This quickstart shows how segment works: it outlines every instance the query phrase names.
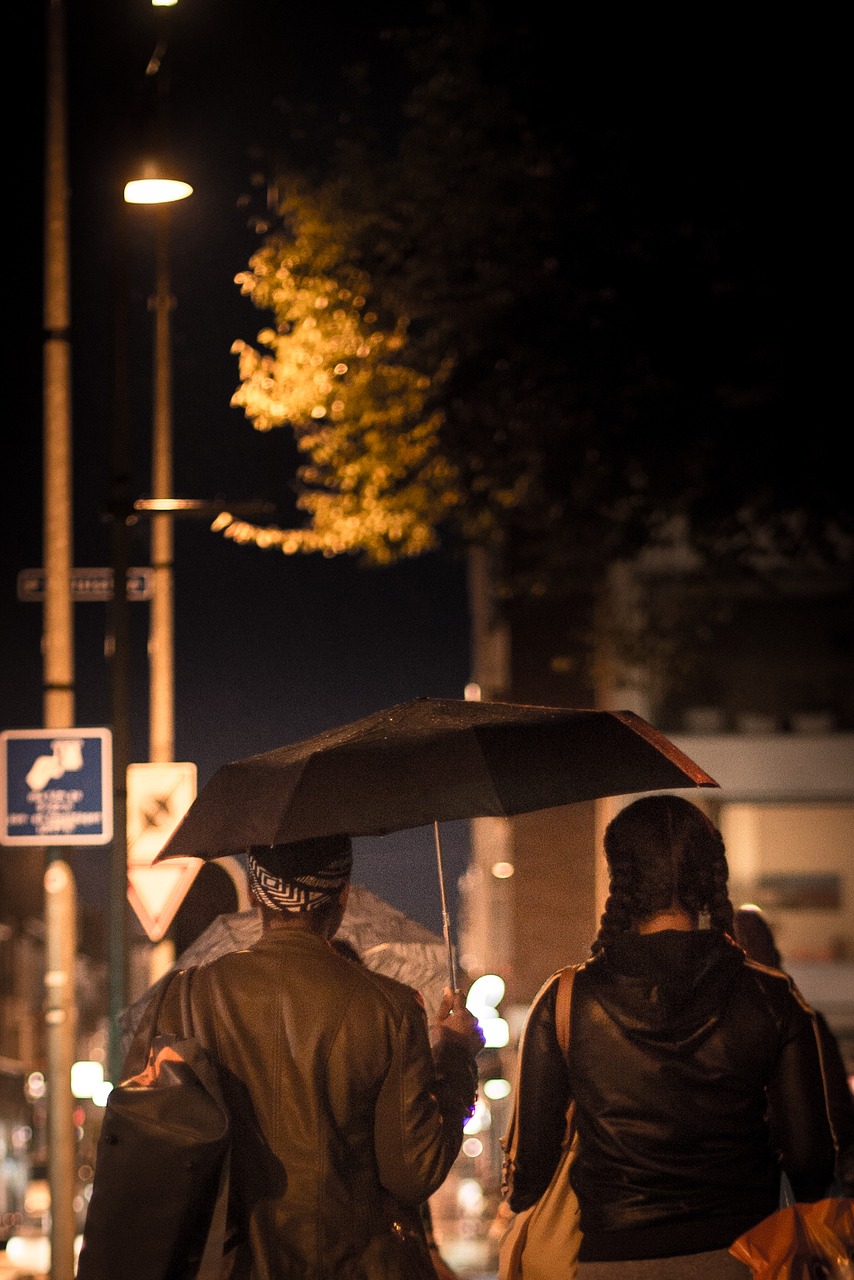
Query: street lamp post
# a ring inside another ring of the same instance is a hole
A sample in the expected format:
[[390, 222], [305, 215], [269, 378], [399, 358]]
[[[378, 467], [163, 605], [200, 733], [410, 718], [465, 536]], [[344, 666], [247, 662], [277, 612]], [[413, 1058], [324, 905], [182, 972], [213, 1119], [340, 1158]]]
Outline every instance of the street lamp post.
[[[228, 504], [232, 513], [255, 517], [272, 512], [272, 504], [259, 502], [231, 504], [173, 497], [173, 440], [171, 332], [170, 205], [193, 194], [191, 185], [163, 175], [149, 166], [143, 177], [127, 183], [123, 191], [126, 204], [156, 204], [157, 226], [156, 282], [153, 301], [154, 331], [152, 449], [152, 497], [129, 501], [128, 406], [120, 404], [117, 411], [112, 509], [114, 572], [114, 652], [113, 656], [115, 813], [122, 832], [114, 838], [111, 883], [111, 1069], [115, 1072], [122, 1063], [119, 1016], [126, 1003], [127, 969], [125, 918], [127, 891], [127, 768], [130, 761], [129, 722], [129, 623], [125, 581], [128, 566], [127, 523], [142, 517], [150, 518], [152, 583], [149, 634], [149, 762], [170, 765], [175, 753], [174, 608], [174, 520], [176, 516], [214, 520]], [[128, 386], [127, 368], [123, 365], [119, 393]]]
[[[114, 583], [111, 626], [114, 811], [114, 833], [110, 864], [109, 1007], [108, 1078], [117, 1081], [123, 1058], [119, 1014], [128, 1002], [127, 908], [127, 773], [131, 755], [130, 708], [130, 623], [126, 579], [129, 564], [128, 525], [135, 517], [131, 497], [128, 387], [129, 369], [125, 226], [123, 217], [119, 219], [116, 390], [110, 505]], [[174, 711], [172, 636], [173, 603], [171, 514], [152, 521], [152, 563], [154, 567], [150, 651], [151, 702], [151, 743], [168, 754], [150, 758], [172, 760]], [[155, 388], [153, 424], [153, 492], [171, 493], [171, 362], [169, 320], [171, 303], [168, 264], [168, 223], [159, 223], [155, 311]], [[127, 183], [123, 192], [125, 204], [163, 204], [188, 196], [193, 189], [186, 183], [160, 178], [150, 170], [144, 178]]]
[[[128, 203], [157, 205], [156, 278], [154, 300], [154, 351], [152, 449], [152, 498], [157, 499], [171, 498], [173, 489], [172, 471], [173, 467], [171, 315], [172, 306], [170, 259], [171, 203], [189, 196], [193, 190], [189, 184], [150, 173], [125, 185], [124, 198]], [[171, 513], [164, 512], [153, 516], [151, 534], [151, 563], [153, 578], [149, 638], [149, 760], [168, 764], [174, 760], [174, 533]]]
[[[172, 762], [174, 757], [174, 532], [171, 514], [161, 514], [152, 518], [151, 541], [151, 564], [153, 576], [149, 642], [150, 681], [149, 694], [149, 759], [153, 762]], [[169, 205], [163, 205], [157, 208], [157, 233], [155, 317], [153, 421], [152, 442], [152, 498], [163, 498], [172, 495], [172, 374], [170, 313], [172, 305], [169, 256], [170, 222]]]
[[131, 755], [131, 679], [130, 656], [131, 633], [127, 578], [130, 561], [129, 525], [132, 518], [129, 297], [126, 212], [123, 204], [118, 207], [115, 270], [115, 396], [111, 440], [111, 476], [108, 512], [111, 523], [111, 546], [113, 577], [109, 639], [113, 757], [113, 835], [109, 873], [109, 958], [108, 1079], [118, 1082], [123, 1060], [122, 1037], [119, 1015], [128, 1002], [127, 926], [128, 922], [127, 880], [127, 776]]
[[[65, 15], [61, 0], [54, 0], [47, 8], [46, 42], [43, 408], [44, 477], [43, 508], [45, 595], [43, 622], [43, 713], [45, 728], [65, 728], [75, 724], [74, 648], [71, 570], [73, 565], [69, 207], [66, 100]], [[44, 880], [46, 949], [45, 988], [45, 1016], [48, 1074], [48, 1173], [51, 1197], [51, 1274], [54, 1280], [71, 1280], [73, 1273], [74, 1216], [71, 1190], [76, 1162], [70, 1077], [76, 1021], [75, 962], [77, 943], [76, 902], [73, 873], [58, 849], [47, 849]]]

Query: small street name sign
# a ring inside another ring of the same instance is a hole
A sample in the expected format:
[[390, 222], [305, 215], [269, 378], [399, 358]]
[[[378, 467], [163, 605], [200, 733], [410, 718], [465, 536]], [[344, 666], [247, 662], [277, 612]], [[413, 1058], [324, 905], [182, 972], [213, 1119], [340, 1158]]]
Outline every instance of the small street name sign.
[[[71, 585], [73, 602], [103, 602], [113, 599], [113, 571], [111, 567], [72, 568]], [[44, 568], [29, 568], [19, 572], [17, 579], [17, 598], [22, 601], [40, 601], [45, 599], [46, 579]], [[127, 598], [133, 601], [150, 600], [153, 592], [153, 570], [149, 567], [134, 567], [127, 570]]]

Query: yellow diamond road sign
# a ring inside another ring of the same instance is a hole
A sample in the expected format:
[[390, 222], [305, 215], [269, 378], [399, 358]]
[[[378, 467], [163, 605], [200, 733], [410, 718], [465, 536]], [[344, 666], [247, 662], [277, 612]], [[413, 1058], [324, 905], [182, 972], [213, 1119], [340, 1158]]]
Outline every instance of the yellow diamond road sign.
[[202, 865], [202, 859], [176, 858], [157, 865], [152, 863], [196, 797], [197, 771], [194, 763], [141, 763], [129, 765], [127, 774], [128, 848], [128, 898], [151, 941], [159, 941], [164, 935]]

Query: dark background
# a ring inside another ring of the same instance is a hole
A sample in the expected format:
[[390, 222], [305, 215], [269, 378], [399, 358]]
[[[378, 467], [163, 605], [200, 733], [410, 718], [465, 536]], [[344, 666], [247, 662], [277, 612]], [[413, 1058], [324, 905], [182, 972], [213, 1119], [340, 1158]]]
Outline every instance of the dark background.
[[[121, 192], [133, 151], [153, 117], [155, 90], [168, 89], [169, 134], [195, 195], [173, 208], [172, 257], [175, 493], [180, 497], [272, 501], [287, 521], [295, 456], [287, 431], [257, 434], [229, 401], [238, 381], [235, 339], [251, 341], [267, 318], [242, 297], [233, 281], [259, 243], [248, 222], [264, 191], [253, 183], [258, 147], [278, 134], [284, 102], [332, 107], [343, 97], [342, 65], [365, 59], [394, 90], [394, 63], [380, 34], [387, 21], [417, 20], [419, 6], [328, 4], [293, 6], [274, 0], [182, 0], [174, 11], [155, 11], [146, 0], [67, 0], [71, 219], [75, 566], [102, 566], [110, 561], [109, 460], [116, 401], [114, 352], [120, 231], [126, 236], [132, 342], [130, 379], [135, 497], [150, 493], [151, 370], [154, 221], [149, 210], [122, 206]], [[661, 15], [573, 11], [556, 20], [549, 5], [528, 4], [527, 19], [541, 28], [543, 102], [556, 118], [615, 131], [636, 181], [639, 156], [650, 158], [647, 200], [668, 211], [690, 183], [751, 233], [758, 275], [775, 280], [765, 315], [755, 319], [802, 374], [805, 431], [815, 413], [826, 423], [839, 348], [835, 239], [843, 171], [838, 143], [840, 37], [819, 14], [809, 25], [724, 10]], [[176, 759], [196, 762], [200, 787], [223, 762], [266, 750], [418, 695], [461, 697], [471, 670], [464, 561], [450, 551], [384, 569], [365, 569], [352, 560], [290, 557], [228, 543], [200, 521], [175, 520]], [[16, 16], [16, 52], [26, 55], [25, 87], [7, 136], [16, 183], [8, 283], [7, 463], [0, 472], [5, 535], [0, 542], [0, 728], [31, 728], [42, 724], [41, 607], [15, 598], [17, 573], [42, 564], [41, 380], [44, 34], [39, 4]], [[356, 878], [432, 928], [441, 927], [432, 832], [428, 829], [357, 844]], [[109, 671], [104, 656], [106, 605], [75, 605], [77, 725], [110, 724]], [[133, 604], [133, 760], [147, 758], [147, 605]], [[76, 850], [72, 858], [83, 893], [97, 900], [108, 855], [104, 850]], [[466, 864], [465, 824], [445, 833], [449, 889]], [[148, 564], [148, 531], [143, 520], [132, 530], [131, 563]], [[145, 79], [146, 66], [164, 32], [167, 48], [158, 77]]]
[[[196, 762], [200, 788], [222, 762], [264, 751], [419, 695], [461, 697], [470, 673], [465, 566], [444, 553], [374, 571], [346, 558], [291, 557], [230, 544], [199, 520], [175, 520], [176, 760]], [[161, 75], [170, 67], [169, 102], [172, 135], [195, 194], [174, 209], [172, 235], [174, 480], [177, 497], [272, 500], [283, 523], [289, 518], [294, 457], [287, 431], [258, 434], [228, 402], [239, 380], [233, 340], [252, 340], [265, 320], [232, 282], [259, 241], [248, 225], [255, 142], [274, 126], [275, 95], [336, 92], [336, 67], [358, 49], [374, 47], [381, 7], [310, 6], [183, 0], [168, 16], [172, 29]], [[134, 497], [150, 494], [153, 318], [147, 309], [156, 271], [153, 211], [120, 202], [128, 155], [154, 105], [144, 71], [157, 42], [158, 13], [144, 0], [67, 2], [68, 39], [75, 566], [110, 564], [109, 486], [110, 442], [116, 403], [114, 349], [119, 218], [126, 218], [130, 288]], [[24, 317], [16, 321], [11, 376], [14, 410], [7, 422], [8, 459], [0, 477], [7, 530], [0, 546], [0, 598], [3, 620], [0, 665], [0, 729], [34, 728], [42, 725], [41, 605], [16, 599], [17, 573], [42, 564], [41, 131], [43, 127], [43, 33], [36, 4], [26, 16], [33, 66], [27, 92], [27, 129], [15, 141], [28, 188], [17, 209], [12, 291]], [[403, 836], [357, 841], [355, 877], [431, 927], [442, 928], [433, 833], [429, 827]], [[110, 724], [109, 669], [104, 656], [108, 606], [75, 604], [76, 721], [82, 728]], [[147, 760], [147, 603], [132, 603], [133, 760]], [[96, 902], [106, 897], [107, 850], [77, 849], [70, 853], [82, 898]], [[450, 824], [444, 835], [449, 895], [466, 861], [466, 824]], [[149, 531], [142, 519], [131, 531], [131, 564], [149, 564]], [[0, 850], [7, 868], [24, 850]]]

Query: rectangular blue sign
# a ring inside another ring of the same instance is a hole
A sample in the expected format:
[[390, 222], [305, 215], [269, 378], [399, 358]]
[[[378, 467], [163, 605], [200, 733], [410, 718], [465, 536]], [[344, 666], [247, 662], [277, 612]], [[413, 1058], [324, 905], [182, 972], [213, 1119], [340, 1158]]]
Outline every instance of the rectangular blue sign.
[[0, 805], [2, 809], [1, 845], [99, 845], [111, 842], [113, 833], [112, 736], [108, 728], [64, 728], [60, 729], [11, 730], [0, 733]]

